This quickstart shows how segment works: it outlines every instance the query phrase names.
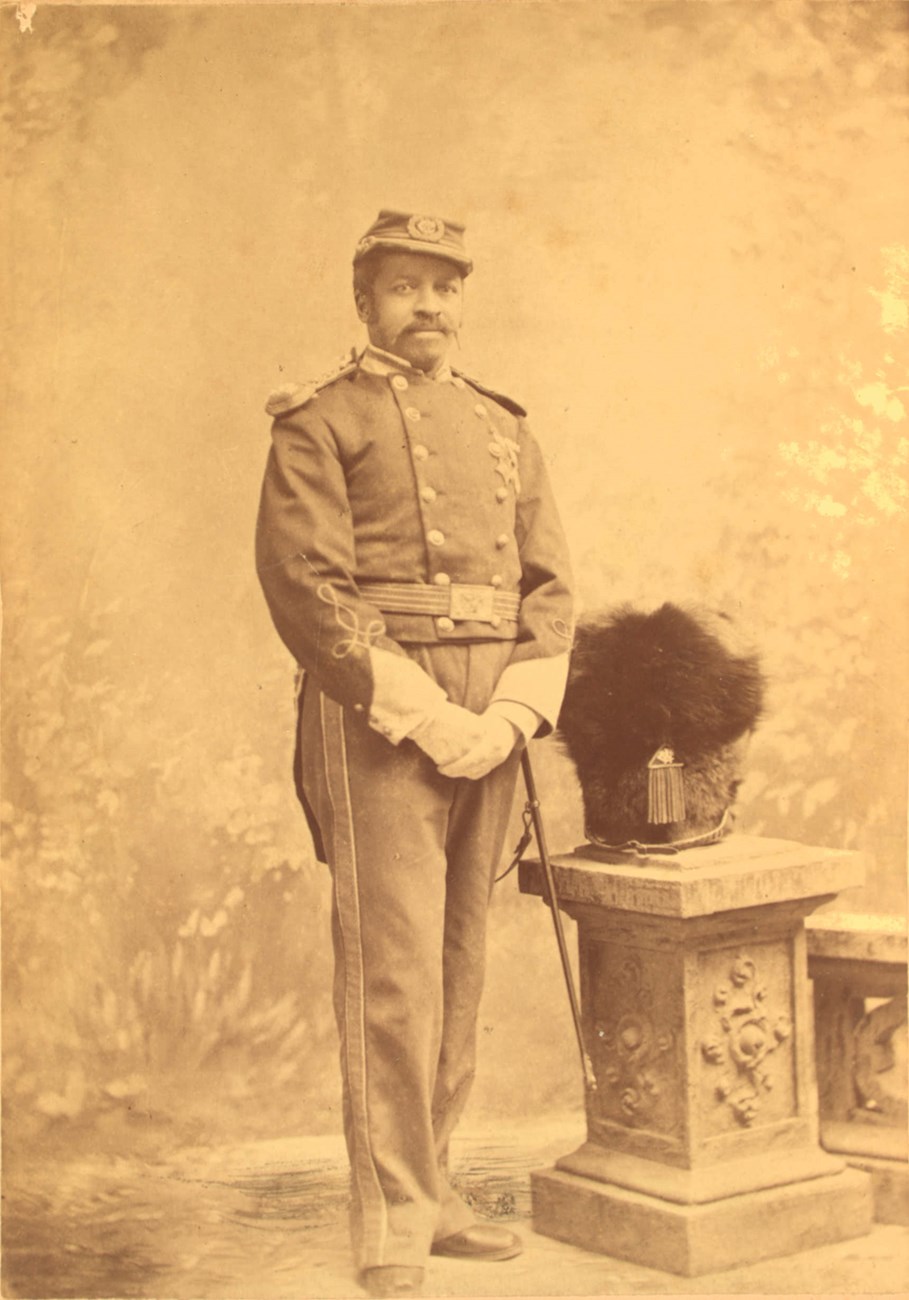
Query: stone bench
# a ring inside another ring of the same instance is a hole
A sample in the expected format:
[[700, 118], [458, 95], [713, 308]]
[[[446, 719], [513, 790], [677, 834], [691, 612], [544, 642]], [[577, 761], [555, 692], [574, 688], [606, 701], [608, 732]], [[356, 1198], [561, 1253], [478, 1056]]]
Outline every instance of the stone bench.
[[903, 917], [830, 912], [807, 918], [808, 975], [813, 980], [816, 1052], [821, 1142], [827, 1151], [844, 1155], [850, 1164], [872, 1174], [875, 1218], [881, 1222], [909, 1224], [909, 1149], [906, 1066], [907, 1028], [907, 933]]

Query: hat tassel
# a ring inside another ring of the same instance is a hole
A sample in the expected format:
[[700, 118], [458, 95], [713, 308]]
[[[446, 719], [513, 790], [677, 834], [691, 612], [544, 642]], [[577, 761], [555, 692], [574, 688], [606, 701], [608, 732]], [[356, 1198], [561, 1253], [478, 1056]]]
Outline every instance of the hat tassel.
[[675, 761], [674, 751], [667, 746], [662, 746], [648, 762], [648, 805], [647, 820], [649, 824], [660, 825], [684, 821], [686, 816], [683, 770], [684, 764]]

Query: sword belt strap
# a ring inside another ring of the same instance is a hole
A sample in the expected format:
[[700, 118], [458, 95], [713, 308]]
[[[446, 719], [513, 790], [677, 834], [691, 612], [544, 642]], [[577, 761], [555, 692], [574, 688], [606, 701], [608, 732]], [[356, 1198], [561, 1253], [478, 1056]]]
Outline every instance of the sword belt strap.
[[453, 583], [444, 585], [432, 585], [416, 583], [359, 583], [359, 589], [362, 595], [383, 613], [420, 614], [447, 616], [456, 621], [486, 622], [496, 627], [502, 621], [518, 622], [521, 603], [518, 594], [503, 592], [492, 586]]

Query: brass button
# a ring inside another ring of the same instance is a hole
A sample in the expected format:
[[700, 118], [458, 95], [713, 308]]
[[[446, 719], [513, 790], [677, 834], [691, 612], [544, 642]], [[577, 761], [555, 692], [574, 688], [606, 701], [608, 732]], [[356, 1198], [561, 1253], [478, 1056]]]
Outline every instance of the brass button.
[[437, 628], [440, 631], [449, 632], [454, 630], [455, 625], [453, 620], [447, 616], [441, 616], [436, 620]]
[[496, 491], [495, 495], [497, 501], [504, 502], [509, 496], [508, 490], [505, 486], [501, 486]]
[[479, 416], [484, 416], [487, 414], [487, 410], [486, 406], [481, 403], [477, 403], [475, 406], [475, 413]]
[[497, 442], [492, 441], [487, 445], [490, 452], [495, 458], [499, 458], [502, 456], [503, 452], [501, 445]]
[[509, 535], [506, 533], [501, 533], [496, 539], [495, 546], [500, 549], [504, 548], [509, 543]]
[[433, 582], [437, 585], [449, 585], [451, 581], [450, 575], [444, 572], [439, 572], [434, 575]]
[[430, 486], [424, 486], [420, 491], [420, 496], [423, 501], [427, 503], [431, 503], [435, 501], [437, 497], [436, 491]]
[[362, 714], [364, 711], [364, 705], [358, 702], [353, 705], [353, 711], [358, 714]]
[[404, 391], [409, 387], [408, 382], [404, 376], [396, 373], [391, 379], [391, 383], [394, 388], [399, 391]]
[[494, 587], [501, 587], [503, 580], [502, 576], [499, 574], [493, 574], [490, 580], [490, 584]]
[[421, 413], [416, 407], [406, 407], [405, 414], [410, 421], [419, 421], [421, 418]]
[[435, 546], [442, 546], [445, 541], [445, 536], [439, 529], [430, 529], [427, 534], [427, 539], [429, 543]]
[[415, 460], [424, 461], [429, 458], [429, 450], [425, 445], [417, 444], [412, 447], [412, 453]]
[[489, 621], [492, 627], [496, 628], [500, 626], [502, 621], [501, 617], [497, 615], [493, 615]]

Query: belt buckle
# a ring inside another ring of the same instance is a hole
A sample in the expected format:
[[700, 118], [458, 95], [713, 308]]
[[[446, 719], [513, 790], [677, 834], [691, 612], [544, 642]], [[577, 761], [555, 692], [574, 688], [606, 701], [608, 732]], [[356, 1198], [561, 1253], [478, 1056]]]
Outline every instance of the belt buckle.
[[494, 587], [459, 584], [452, 584], [449, 589], [450, 593], [449, 614], [452, 619], [485, 622], [491, 622], [494, 614], [493, 602], [495, 593]]

